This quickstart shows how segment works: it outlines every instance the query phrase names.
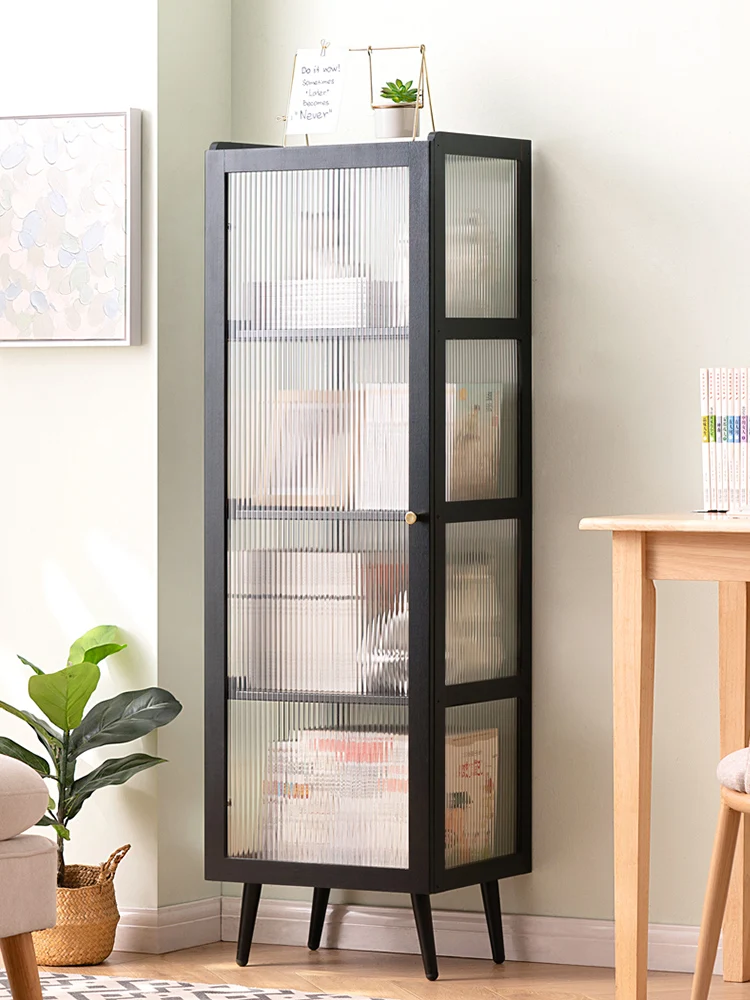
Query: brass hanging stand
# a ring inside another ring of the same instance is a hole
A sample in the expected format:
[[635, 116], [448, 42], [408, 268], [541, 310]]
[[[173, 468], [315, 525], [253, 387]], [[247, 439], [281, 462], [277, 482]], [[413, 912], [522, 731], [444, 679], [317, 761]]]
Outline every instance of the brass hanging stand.
[[[426, 45], [422, 45], [376, 47], [368, 46], [364, 48], [351, 48], [349, 52], [366, 52], [368, 56], [370, 95], [370, 105], [373, 110], [393, 107], [393, 104], [375, 104], [375, 100], [373, 76], [373, 52], [407, 50], [418, 50], [421, 55], [417, 92], [418, 90], [416, 106], [419, 111], [425, 107], [424, 97], [426, 92], [429, 107], [432, 130], [436, 131], [426, 58]], [[412, 137], [413, 142], [416, 138], [418, 116], [415, 113]]]

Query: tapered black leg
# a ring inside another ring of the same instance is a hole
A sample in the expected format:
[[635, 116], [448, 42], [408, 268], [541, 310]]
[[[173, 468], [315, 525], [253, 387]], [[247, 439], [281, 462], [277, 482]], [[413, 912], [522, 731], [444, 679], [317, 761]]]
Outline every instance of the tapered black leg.
[[330, 888], [315, 888], [313, 895], [308, 940], [308, 948], [313, 951], [318, 950], [324, 926], [326, 913], [330, 892]]
[[497, 964], [502, 964], [505, 960], [505, 952], [498, 881], [494, 881], [481, 883], [482, 898], [488, 929], [493, 961]]
[[411, 898], [425, 974], [428, 980], [433, 981], [438, 978], [438, 970], [430, 898], [427, 894], [412, 894]]
[[247, 965], [255, 926], [262, 885], [245, 883], [243, 887], [241, 910], [236, 959], [238, 965], [243, 967]]

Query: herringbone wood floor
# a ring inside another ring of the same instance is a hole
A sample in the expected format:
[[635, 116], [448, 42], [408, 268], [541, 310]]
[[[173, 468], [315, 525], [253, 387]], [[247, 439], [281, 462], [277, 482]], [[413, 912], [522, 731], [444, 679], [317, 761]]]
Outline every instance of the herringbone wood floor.
[[[509, 962], [498, 968], [488, 961], [440, 958], [440, 979], [433, 984], [424, 980], [419, 956], [324, 950], [312, 954], [305, 948], [258, 944], [252, 948], [249, 967], [240, 970], [234, 962], [234, 944], [221, 943], [183, 950], [160, 956], [116, 952], [101, 967], [55, 971], [88, 972], [138, 978], [158, 978], [210, 983], [223, 982], [258, 987], [291, 988], [310, 992], [347, 993], [401, 1000], [496, 1000], [611, 1000], [614, 996], [613, 970]], [[653, 972], [649, 982], [649, 995], [667, 1000], [689, 1000], [690, 975]], [[726, 984], [715, 976], [710, 1000], [750, 1000], [750, 984]]]

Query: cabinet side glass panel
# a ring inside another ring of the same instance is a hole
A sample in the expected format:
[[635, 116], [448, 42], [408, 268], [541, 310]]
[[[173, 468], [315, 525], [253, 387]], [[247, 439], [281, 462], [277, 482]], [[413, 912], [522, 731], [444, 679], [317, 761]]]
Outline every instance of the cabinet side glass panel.
[[445, 816], [445, 866], [450, 868], [515, 853], [517, 841], [516, 805], [517, 743], [517, 699], [507, 699], [446, 709], [445, 783], [446, 793]]
[[446, 684], [457, 684], [512, 676], [518, 671], [518, 529], [516, 520], [447, 523], [445, 544], [446, 556], [445, 670]]
[[230, 856], [318, 863], [408, 868], [408, 539], [403, 517], [408, 501], [408, 169], [395, 167], [234, 173], [228, 177], [228, 557], [228, 849]]
[[446, 341], [446, 501], [511, 498], [517, 495], [518, 465], [518, 346], [515, 340], [461, 340]]
[[517, 163], [513, 160], [447, 154], [445, 160], [446, 260], [445, 315], [449, 318], [515, 318], [517, 314]]

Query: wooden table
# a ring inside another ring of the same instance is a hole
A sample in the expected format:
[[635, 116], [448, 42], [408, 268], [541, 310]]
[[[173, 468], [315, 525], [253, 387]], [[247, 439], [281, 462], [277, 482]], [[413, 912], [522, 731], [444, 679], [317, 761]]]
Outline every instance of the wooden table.
[[[686, 514], [583, 518], [580, 529], [612, 531], [613, 552], [614, 839], [616, 997], [620, 1000], [646, 1000], [655, 628], [655, 580], [719, 581], [719, 668], [721, 756], [747, 745], [750, 725], [750, 518], [731, 518], [725, 515]], [[745, 817], [739, 840], [723, 931], [724, 980], [742, 983], [750, 979], [750, 825]]]

